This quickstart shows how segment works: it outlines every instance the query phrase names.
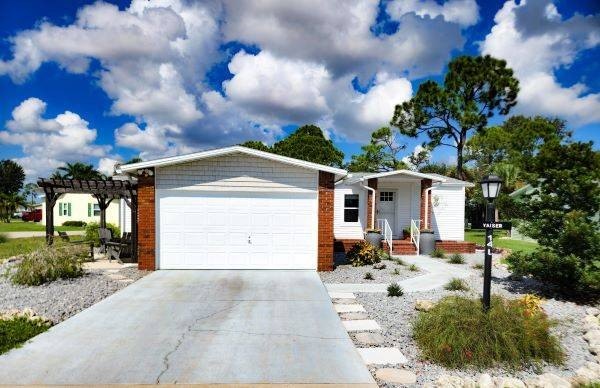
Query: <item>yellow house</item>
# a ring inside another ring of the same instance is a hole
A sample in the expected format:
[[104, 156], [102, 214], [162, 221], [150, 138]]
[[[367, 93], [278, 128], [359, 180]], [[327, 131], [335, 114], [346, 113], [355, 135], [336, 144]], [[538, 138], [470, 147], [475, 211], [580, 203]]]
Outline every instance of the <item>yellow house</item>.
[[[82, 221], [87, 223], [100, 221], [100, 209], [97, 201], [91, 194], [75, 193], [68, 193], [62, 195], [57, 201], [54, 207], [54, 226], [61, 226], [65, 221]], [[115, 199], [110, 204], [106, 211], [106, 222], [119, 226], [122, 232], [127, 232], [131, 231], [131, 212], [124, 200]], [[46, 203], [42, 200], [42, 217], [41, 224], [46, 225]]]

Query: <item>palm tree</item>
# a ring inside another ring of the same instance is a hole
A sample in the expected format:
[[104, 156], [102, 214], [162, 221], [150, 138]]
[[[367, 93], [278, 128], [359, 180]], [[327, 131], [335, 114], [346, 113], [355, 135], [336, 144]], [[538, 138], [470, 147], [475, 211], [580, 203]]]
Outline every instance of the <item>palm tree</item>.
[[495, 166], [494, 171], [499, 176], [503, 179], [505, 188], [509, 192], [513, 191], [520, 177], [521, 173], [520, 169], [516, 166], [512, 164], [508, 163], [500, 163]]
[[68, 163], [64, 166], [58, 168], [55, 172], [52, 177], [60, 179], [75, 179], [90, 180], [107, 179], [104, 175], [98, 171], [90, 164], [79, 162], [72, 163]]
[[33, 208], [39, 187], [36, 183], [27, 183], [24, 187], [22, 191], [24, 198], [29, 200], [27, 204], [29, 209], [31, 210]]
[[0, 193], [0, 218], [9, 223], [12, 215], [16, 210], [20, 206], [25, 206], [26, 202], [22, 196], [18, 194], [4, 194]]

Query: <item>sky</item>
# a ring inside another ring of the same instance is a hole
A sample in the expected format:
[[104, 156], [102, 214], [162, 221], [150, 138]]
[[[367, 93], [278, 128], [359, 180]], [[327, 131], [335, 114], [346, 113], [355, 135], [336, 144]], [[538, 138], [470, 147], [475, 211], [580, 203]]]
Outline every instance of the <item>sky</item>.
[[[372, 131], [389, 123], [396, 104], [409, 100], [424, 80], [442, 81], [450, 59], [460, 55], [489, 55], [506, 60], [520, 82], [518, 104], [509, 114], [542, 115], [565, 119], [577, 140], [600, 142], [600, 3], [592, 0], [564, 1], [389, 0], [219, 1], [151, 0], [116, 1], [26, 0], [0, 3], [0, 159], [12, 159], [23, 165], [29, 181], [47, 175], [66, 162], [85, 161], [110, 175], [114, 165], [140, 155], [145, 160], [240, 143], [247, 140], [260, 140], [270, 145], [303, 124], [318, 124], [349, 159], [369, 138]], [[453, 164], [456, 150], [444, 147], [433, 150], [432, 160]], [[411, 154], [425, 138], [407, 139], [404, 154]], [[501, 123], [505, 117], [494, 117], [491, 124]]]

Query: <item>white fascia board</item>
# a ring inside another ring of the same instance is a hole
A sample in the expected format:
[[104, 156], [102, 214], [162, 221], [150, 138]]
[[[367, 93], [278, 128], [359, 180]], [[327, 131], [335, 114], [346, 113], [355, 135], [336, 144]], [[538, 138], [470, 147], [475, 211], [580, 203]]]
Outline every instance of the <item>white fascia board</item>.
[[308, 169], [332, 173], [338, 176], [347, 176], [346, 170], [318, 164], [293, 158], [278, 155], [241, 146], [231, 146], [212, 150], [171, 157], [158, 159], [119, 166], [116, 172], [131, 172], [140, 169], [152, 167], [158, 167], [183, 163], [189, 162], [221, 156], [239, 152], [245, 154], [282, 163]]
[[442, 182], [446, 182], [446, 179], [422, 173], [412, 171], [408, 170], [396, 170], [392, 171], [379, 173], [374, 173], [370, 175], [366, 175], [361, 177], [354, 177], [350, 174], [348, 177], [349, 183], [352, 184], [364, 180], [379, 178], [397, 175], [404, 175], [424, 179], [430, 179], [433, 181]]

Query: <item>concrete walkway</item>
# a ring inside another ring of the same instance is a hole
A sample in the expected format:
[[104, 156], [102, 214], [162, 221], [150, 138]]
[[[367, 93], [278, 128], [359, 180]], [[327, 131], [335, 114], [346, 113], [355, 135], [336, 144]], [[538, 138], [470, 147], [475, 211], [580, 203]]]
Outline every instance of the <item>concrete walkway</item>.
[[[450, 264], [425, 256], [401, 256], [402, 260], [408, 264], [414, 264], [426, 272], [426, 274], [403, 280], [397, 283], [403, 288], [404, 292], [417, 292], [426, 291], [442, 287], [453, 278], [465, 278], [473, 274], [469, 270], [459, 265]], [[363, 284], [347, 283], [328, 283], [326, 285], [328, 292], [387, 292], [388, 283], [367, 283]]]
[[0, 357], [0, 384], [12, 385], [23, 384], [216, 384], [324, 384], [376, 388], [376, 384], [334, 310], [331, 301], [316, 271], [171, 271], [161, 270], [151, 274], [38, 336], [20, 349], [14, 349]]
[[[45, 237], [46, 235], [45, 231], [21, 231], [19, 232], [3, 232], [2, 234], [9, 238], [22, 238], [41, 237]], [[86, 231], [80, 230], [74, 231], [67, 231], [66, 233], [70, 236], [75, 236], [84, 235]], [[59, 236], [57, 232], [55, 232], [55, 236]]]

